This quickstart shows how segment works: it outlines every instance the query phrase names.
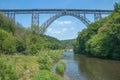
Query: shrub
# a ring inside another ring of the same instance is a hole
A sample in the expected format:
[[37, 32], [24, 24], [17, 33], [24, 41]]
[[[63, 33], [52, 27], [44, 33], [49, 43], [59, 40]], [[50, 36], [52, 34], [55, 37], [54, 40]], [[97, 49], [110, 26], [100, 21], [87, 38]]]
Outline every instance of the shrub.
[[4, 53], [8, 54], [12, 54], [16, 52], [16, 48], [15, 39], [12, 35], [8, 35], [8, 37], [3, 41], [3, 45]]
[[45, 70], [49, 70], [50, 72], [53, 66], [53, 61], [51, 57], [49, 55], [44, 53], [45, 54], [42, 53], [41, 55], [39, 52], [38, 62], [40, 66], [40, 69]]
[[37, 53], [38, 49], [37, 50], [37, 45], [36, 44], [32, 44], [27, 47], [27, 52], [31, 55], [33, 55]]
[[62, 55], [60, 54], [62, 54], [62, 50], [51, 50], [50, 52], [49, 50], [49, 55], [54, 61], [55, 62], [56, 62], [60, 59]]
[[0, 61], [0, 80], [17, 80], [18, 77], [13, 67], [12, 66], [12, 65], [7, 64], [2, 61]]
[[64, 76], [64, 73], [66, 69], [66, 62], [64, 60], [60, 60], [56, 66], [56, 73], [62, 76]]
[[17, 52], [20, 52], [25, 51], [26, 48], [24, 47], [26, 47], [23, 40], [18, 38], [16, 40], [16, 48]]
[[11, 54], [12, 53], [13, 54], [16, 50], [15, 39], [12, 34], [5, 31], [1, 29], [0, 30], [0, 52], [8, 54], [8, 53]]
[[47, 70], [41, 70], [35, 75], [33, 80], [65, 80], [63, 79], [59, 76]]

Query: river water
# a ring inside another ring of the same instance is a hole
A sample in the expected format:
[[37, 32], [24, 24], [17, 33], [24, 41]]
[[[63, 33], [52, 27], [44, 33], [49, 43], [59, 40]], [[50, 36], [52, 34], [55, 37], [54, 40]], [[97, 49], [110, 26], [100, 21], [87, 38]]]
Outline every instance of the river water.
[[69, 80], [120, 80], [120, 61], [111, 60], [107, 60], [95, 58], [88, 57], [84, 55], [75, 54], [71, 51], [67, 52], [64, 52], [63, 57], [64, 61], [65, 60], [67, 64], [67, 66], [65, 74], [67, 76], [71, 79]]

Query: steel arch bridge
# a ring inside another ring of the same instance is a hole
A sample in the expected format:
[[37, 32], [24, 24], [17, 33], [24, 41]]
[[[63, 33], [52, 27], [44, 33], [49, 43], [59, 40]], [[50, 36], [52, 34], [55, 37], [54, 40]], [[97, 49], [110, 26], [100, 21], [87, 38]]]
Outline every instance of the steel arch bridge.
[[4, 13], [6, 16], [14, 21], [15, 21], [15, 15], [20, 14], [30, 14], [32, 15], [31, 20], [31, 24], [35, 24], [39, 26], [39, 15], [42, 14], [54, 14], [53, 16], [49, 18], [46, 22], [45, 22], [39, 27], [44, 27], [45, 29], [53, 22], [58, 18], [64, 16], [72, 16], [80, 20], [87, 26], [92, 22], [86, 17], [86, 14], [89, 14], [94, 15], [94, 21], [100, 20], [101, 19], [103, 14], [109, 14], [113, 11], [111, 10], [97, 10], [93, 9], [95, 10], [91, 9], [1, 9], [0, 12]]
[[60, 13], [55, 15], [50, 18], [44, 23], [41, 25], [46, 28], [53, 22], [60, 17], [65, 16], [72, 16], [80, 20], [87, 26], [91, 23], [90, 20], [89, 20], [85, 17], [81, 15], [71, 12], [62, 12]]

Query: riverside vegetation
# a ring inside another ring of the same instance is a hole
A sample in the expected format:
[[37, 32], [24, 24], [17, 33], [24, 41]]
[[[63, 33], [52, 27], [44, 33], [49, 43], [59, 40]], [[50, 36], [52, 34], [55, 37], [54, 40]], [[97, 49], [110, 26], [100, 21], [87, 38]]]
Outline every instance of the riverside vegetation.
[[63, 60], [61, 60], [57, 63], [56, 68], [56, 73], [62, 76], [64, 76], [64, 73], [66, 69], [66, 62]]
[[74, 43], [74, 49], [75, 53], [79, 53], [84, 54], [91, 56], [93, 56], [103, 58], [115, 59], [120, 60], [120, 3], [115, 3], [113, 12], [107, 17], [104, 18], [91, 24], [85, 29], [78, 33], [80, 34], [78, 36]]
[[52, 70], [52, 66], [54, 65], [55, 61], [59, 60], [60, 59], [63, 52], [62, 50], [50, 50], [46, 51], [39, 51], [38, 50], [37, 55], [33, 56], [29, 55], [26, 56], [21, 54], [11, 55], [7, 55], [1, 54], [0, 57], [0, 80], [53, 80], [51, 79], [58, 80], [64, 80], [63, 78], [58, 75], [53, 73]]
[[53, 80], [51, 79], [58, 80], [64, 80], [62, 77], [54, 73], [52, 73], [52, 67], [56, 61], [57, 62], [60, 59], [63, 52], [64, 47], [62, 43], [58, 40], [52, 37], [44, 35], [42, 35], [40, 30], [41, 30], [39, 26], [33, 24], [30, 28], [23, 28], [18, 22], [17, 24], [13, 21], [4, 16], [1, 12], [0, 15], [0, 80]]

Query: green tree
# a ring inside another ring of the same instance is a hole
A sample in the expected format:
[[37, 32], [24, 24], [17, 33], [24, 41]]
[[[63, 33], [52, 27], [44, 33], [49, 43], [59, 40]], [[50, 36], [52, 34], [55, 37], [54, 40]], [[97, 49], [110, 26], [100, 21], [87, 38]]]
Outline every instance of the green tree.
[[26, 47], [24, 41], [21, 39], [17, 38], [16, 41], [16, 48], [17, 52], [21, 52], [26, 50]]
[[120, 1], [118, 4], [117, 1], [114, 5], [114, 9], [117, 13], [118, 12], [120, 11]]
[[11, 54], [16, 52], [16, 47], [15, 38], [11, 35], [9, 34], [3, 42], [2, 45], [3, 43], [3, 49], [6, 54]]
[[120, 11], [119, 13], [120, 9], [120, 3], [115, 3], [115, 10], [112, 14], [105, 18], [95, 22], [91, 24], [85, 29], [80, 32], [74, 44], [74, 50], [76, 54], [76, 52], [79, 53], [86, 54], [88, 55], [95, 56], [103, 58], [117, 59], [120, 60]]
[[0, 51], [3, 52], [3, 41], [5, 40], [8, 35], [9, 34], [5, 31], [1, 29], [0, 30]]
[[0, 12], [0, 28], [8, 32], [12, 32], [10, 33], [15, 34], [15, 28], [16, 26], [14, 22], [6, 17]]
[[0, 32], [0, 38], [1, 36], [0, 41], [0, 51], [5, 53], [8, 54], [14, 53], [16, 50], [15, 38], [12, 36], [13, 35], [1, 29]]

